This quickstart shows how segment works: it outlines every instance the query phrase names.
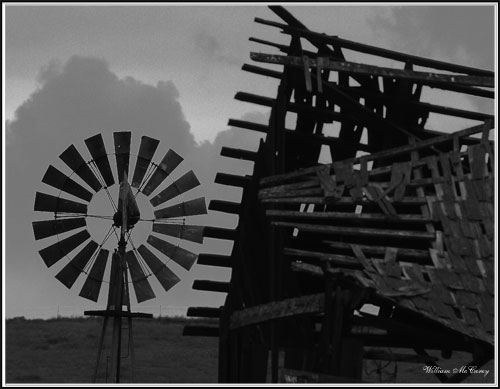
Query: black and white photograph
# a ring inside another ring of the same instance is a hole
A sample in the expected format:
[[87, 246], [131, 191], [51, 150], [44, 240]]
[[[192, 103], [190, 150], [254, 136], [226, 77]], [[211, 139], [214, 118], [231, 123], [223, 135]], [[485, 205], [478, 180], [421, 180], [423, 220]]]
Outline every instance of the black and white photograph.
[[498, 102], [498, 4], [494, 2], [444, 3], [251, 3], [3, 2], [2, 6], [3, 88], [2, 177], [2, 386], [215, 386], [435, 386], [439, 385], [498, 386], [498, 328], [498, 203], [496, 117]]

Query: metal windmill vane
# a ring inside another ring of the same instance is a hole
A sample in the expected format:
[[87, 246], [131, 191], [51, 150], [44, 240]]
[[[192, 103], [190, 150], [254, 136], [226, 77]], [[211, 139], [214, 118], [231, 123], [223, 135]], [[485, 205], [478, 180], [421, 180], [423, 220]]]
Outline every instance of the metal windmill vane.
[[[57, 240], [38, 252], [48, 268], [66, 258], [70, 259], [54, 277], [70, 289], [82, 274], [85, 279], [79, 295], [97, 303], [103, 282], [109, 282], [109, 287], [106, 310], [86, 311], [87, 315], [103, 316], [104, 320], [98, 347], [98, 354], [93, 377], [94, 383], [97, 379], [108, 319], [113, 318], [110, 378], [112, 382], [120, 382], [120, 354], [122, 339], [122, 317], [127, 317], [129, 332], [129, 346], [132, 342], [132, 317], [153, 317], [149, 314], [130, 312], [129, 275], [138, 303], [156, 298], [148, 278], [154, 275], [166, 292], [181, 280], [167, 265], [168, 260], [172, 260], [185, 269], [190, 270], [198, 255], [178, 245], [184, 240], [202, 244], [204, 226], [186, 224], [186, 217], [207, 214], [205, 198], [201, 197], [186, 201], [182, 199], [185, 193], [201, 184], [192, 169], [167, 185], [163, 184], [181, 164], [183, 158], [170, 148], [158, 164], [152, 161], [159, 144], [159, 140], [142, 135], [131, 182], [128, 177], [131, 153], [131, 132], [113, 132], [114, 152], [118, 177], [116, 182], [102, 135], [98, 134], [84, 141], [92, 159], [86, 161], [74, 145], [69, 146], [59, 157], [73, 172], [68, 176], [50, 164], [41, 182], [59, 190], [58, 196], [36, 192], [34, 211], [53, 214], [53, 219], [33, 222], [35, 240], [46, 239]], [[89, 213], [89, 205], [98, 191], [104, 191], [109, 199], [109, 207], [113, 209], [113, 215], [97, 215]], [[109, 223], [108, 233], [97, 241], [89, 234], [88, 221], [93, 218], [102, 219]], [[133, 228], [140, 223], [152, 223], [152, 231], [145, 242], [136, 247], [132, 238]], [[154, 211], [154, 217], [150, 219], [141, 218], [141, 210], [136, 200], [139, 193], [147, 197]], [[103, 245], [114, 234], [117, 240], [113, 255]], [[116, 203], [108, 188], [119, 184], [118, 198]], [[152, 233], [176, 238], [178, 243], [174, 244]], [[168, 259], [165, 263], [150, 249], [151, 246]], [[135, 357], [131, 348], [132, 377]], [[75, 197], [78, 201], [63, 197], [63, 193]], [[109, 263], [110, 271], [106, 273]]]

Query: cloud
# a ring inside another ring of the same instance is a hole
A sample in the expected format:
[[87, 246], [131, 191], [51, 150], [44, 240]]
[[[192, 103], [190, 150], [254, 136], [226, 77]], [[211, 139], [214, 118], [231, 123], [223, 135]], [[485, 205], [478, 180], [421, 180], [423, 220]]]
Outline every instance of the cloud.
[[[133, 131], [132, 146], [137, 145], [140, 136], [144, 134], [161, 140], [159, 152], [171, 148], [185, 158], [185, 167], [194, 170], [202, 185], [197, 191], [206, 197], [208, 202], [213, 198], [238, 202], [242, 191], [213, 183], [215, 174], [220, 171], [236, 174], [252, 174], [252, 162], [232, 160], [219, 156], [222, 145], [256, 150], [261, 135], [242, 129], [229, 128], [220, 132], [213, 143], [196, 144], [179, 100], [179, 92], [172, 81], [163, 81], [151, 86], [131, 77], [119, 78], [104, 59], [75, 56], [64, 62], [53, 61], [41, 70], [38, 79], [38, 88], [16, 111], [14, 119], [7, 123], [6, 144], [6, 275], [6, 295], [7, 309], [26, 306], [67, 305], [82, 306], [82, 301], [74, 290], [69, 292], [53, 278], [54, 269], [47, 269], [37, 254], [45, 242], [34, 242], [31, 221], [41, 219], [33, 210], [34, 196], [37, 189], [51, 193], [40, 181], [48, 165], [53, 164], [64, 171], [65, 166], [59, 160], [58, 155], [70, 145], [75, 144], [85, 157], [86, 152], [83, 140], [97, 133], [102, 133], [110, 153], [113, 131]], [[194, 278], [227, 279], [231, 273], [196, 265], [189, 274], [183, 274], [183, 284], [168, 294], [158, 292], [157, 304], [168, 297], [167, 305], [184, 305], [222, 304], [224, 295], [217, 296], [190, 290]], [[210, 212], [203, 222], [210, 226], [236, 227], [237, 218], [218, 212]], [[201, 251], [230, 253], [231, 243], [208, 238]], [[241, 119], [262, 123], [267, 122], [267, 115], [255, 112], [246, 115]]]
[[207, 60], [214, 61], [230, 65], [241, 65], [241, 61], [233, 56], [226, 54], [222, 46], [216, 37], [205, 30], [199, 31], [194, 35], [194, 49], [203, 57]]
[[370, 26], [379, 33], [383, 30], [388, 33], [393, 35], [393, 42], [399, 49], [421, 55], [432, 53], [433, 58], [449, 61], [456, 61], [465, 65], [490, 69], [494, 69], [494, 6], [454, 6], [406, 6], [390, 8], [392, 14], [377, 15], [370, 20]]

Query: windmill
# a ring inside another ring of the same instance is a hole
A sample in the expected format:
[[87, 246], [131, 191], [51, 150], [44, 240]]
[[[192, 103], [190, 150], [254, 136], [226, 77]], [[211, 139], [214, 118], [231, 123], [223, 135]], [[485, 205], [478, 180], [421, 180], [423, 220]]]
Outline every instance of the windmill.
[[[33, 222], [35, 240], [51, 240], [50, 244], [38, 252], [48, 267], [68, 261], [55, 276], [62, 283], [69, 289], [83, 279], [79, 295], [94, 302], [98, 301], [103, 283], [110, 283], [105, 310], [85, 311], [85, 315], [104, 316], [103, 325], [99, 339], [97, 359], [93, 376], [93, 383], [97, 380], [107, 326], [112, 318], [111, 356], [109, 373], [111, 382], [119, 382], [122, 335], [122, 318], [126, 317], [128, 322], [129, 348], [133, 375], [134, 356], [133, 352], [132, 317], [152, 318], [151, 314], [132, 312], [130, 305], [129, 283], [132, 283], [138, 304], [156, 297], [149, 280], [154, 277], [166, 292], [181, 280], [167, 264], [170, 259], [189, 271], [198, 256], [182, 246], [186, 242], [203, 243], [204, 226], [186, 224], [186, 217], [207, 214], [205, 197], [184, 200], [185, 193], [201, 185], [192, 169], [175, 179], [176, 173], [181, 172], [183, 158], [170, 148], [158, 163], [153, 160], [160, 141], [146, 136], [142, 136], [137, 154], [131, 153], [131, 132], [113, 132], [114, 153], [108, 154], [101, 133], [87, 139], [85, 143], [91, 158], [87, 162], [74, 145], [69, 146], [59, 157], [71, 170], [69, 176], [50, 164], [41, 182], [56, 189], [57, 195], [36, 192], [34, 211], [53, 214], [53, 218]], [[97, 220], [105, 224], [107, 233], [97, 236], [89, 230], [89, 222]], [[107, 198], [105, 206], [97, 209], [101, 212], [89, 212], [97, 193], [103, 193], [102, 199]], [[134, 241], [133, 234], [141, 224], [148, 234], [145, 242]], [[132, 179], [128, 179], [131, 156], [136, 158]], [[116, 169], [112, 169], [109, 156], [115, 154]], [[154, 216], [147, 218], [143, 211], [148, 211]], [[117, 239], [111, 248], [107, 248], [113, 239]], [[138, 201], [141, 196], [143, 201], [141, 206]], [[158, 257], [165, 257], [167, 261], [163, 261]]]

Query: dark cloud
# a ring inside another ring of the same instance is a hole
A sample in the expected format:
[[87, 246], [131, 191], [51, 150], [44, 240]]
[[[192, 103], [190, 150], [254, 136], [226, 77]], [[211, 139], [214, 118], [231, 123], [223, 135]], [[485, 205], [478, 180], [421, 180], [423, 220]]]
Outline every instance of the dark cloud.
[[[54, 164], [63, 170], [65, 166], [58, 159], [58, 155], [72, 143], [85, 155], [83, 139], [101, 132], [109, 148], [114, 131], [131, 130], [137, 146], [141, 134], [159, 138], [162, 150], [173, 149], [185, 158], [184, 167], [193, 169], [203, 185], [196, 192], [207, 197], [207, 203], [213, 198], [239, 202], [241, 191], [212, 183], [218, 171], [240, 174], [252, 174], [253, 167], [251, 162], [230, 160], [219, 155], [222, 146], [228, 145], [233, 147], [256, 150], [261, 135], [246, 130], [229, 128], [219, 133], [213, 144], [207, 141], [197, 146], [179, 101], [179, 93], [172, 81], [160, 81], [156, 86], [145, 84], [131, 77], [119, 78], [102, 59], [74, 56], [64, 63], [52, 62], [41, 71], [38, 78], [39, 87], [16, 111], [15, 119], [7, 123], [6, 146], [6, 272], [6, 301], [10, 310], [15, 306], [59, 304], [65, 305], [82, 304], [76, 292], [67, 292], [53, 277], [51, 269], [47, 270], [36, 251], [44, 246], [34, 243], [31, 222], [41, 218], [33, 210], [34, 195], [37, 190], [50, 191], [40, 182], [49, 164]], [[201, 266], [195, 267], [181, 286], [168, 295], [168, 305], [177, 305], [222, 303], [222, 295], [217, 298], [191, 291], [192, 278], [228, 278], [230, 273]], [[238, 219], [218, 212], [210, 212], [203, 221], [208, 225], [235, 227]], [[232, 245], [209, 238], [202, 252], [230, 252]], [[266, 122], [267, 114], [249, 113], [242, 119], [262, 123]], [[161, 303], [165, 293], [159, 295]]]

